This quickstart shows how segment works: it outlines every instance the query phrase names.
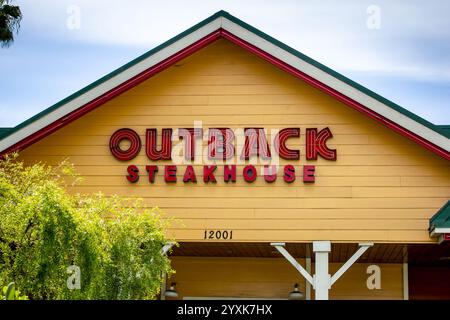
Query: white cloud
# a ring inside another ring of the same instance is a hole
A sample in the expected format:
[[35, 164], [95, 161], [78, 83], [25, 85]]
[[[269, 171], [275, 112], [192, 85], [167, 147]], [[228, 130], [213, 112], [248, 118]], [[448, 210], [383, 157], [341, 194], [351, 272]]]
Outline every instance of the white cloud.
[[[448, 2], [438, 1], [430, 1], [426, 4], [408, 1], [376, 1], [381, 10], [381, 30], [371, 30], [367, 28], [366, 23], [368, 16], [366, 9], [373, 1], [299, 1], [241, 1], [235, 0], [225, 1], [168, 1], [162, 2], [139, 0], [120, 1], [116, 0], [42, 0], [38, 2], [26, 1], [21, 2], [25, 16], [24, 20], [28, 28], [33, 28], [35, 33], [66, 40], [67, 41], [139, 47], [150, 49], [172, 37], [217, 11], [223, 9], [300, 51], [325, 64], [342, 72], [350, 71], [367, 72], [378, 74], [391, 74], [397, 76], [433, 81], [450, 81], [450, 67], [441, 65], [434, 61], [424, 61], [410, 56], [396, 41], [413, 42], [419, 39], [450, 38], [450, 23], [446, 14], [450, 8]], [[80, 30], [71, 30], [67, 28], [67, 20], [71, 18], [67, 11], [70, 6], [78, 6], [80, 10]]]

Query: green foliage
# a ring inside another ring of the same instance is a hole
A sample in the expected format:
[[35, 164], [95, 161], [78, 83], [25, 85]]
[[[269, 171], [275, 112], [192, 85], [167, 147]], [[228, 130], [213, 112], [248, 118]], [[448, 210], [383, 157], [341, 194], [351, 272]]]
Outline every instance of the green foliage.
[[0, 43], [1, 47], [9, 47], [14, 40], [14, 32], [17, 32], [20, 26], [20, 22], [22, 18], [22, 14], [20, 8], [17, 6], [10, 5], [10, 0], [0, 0]]
[[15, 289], [15, 284], [16, 283], [12, 282], [7, 286], [3, 287], [3, 296], [4, 297], [0, 296], [3, 300], [28, 300], [28, 297], [24, 295], [23, 296], [19, 295], [21, 294], [20, 291]]
[[[92, 195], [70, 194], [66, 191], [68, 179], [77, 184], [79, 179], [73, 172], [73, 167], [64, 162], [55, 168], [40, 163], [27, 167], [13, 155], [0, 162], [0, 285], [13, 280], [30, 299], [152, 299], [158, 294], [163, 272], [171, 273], [170, 263], [167, 257], [160, 254], [162, 246], [169, 241], [164, 235], [169, 221], [162, 218], [162, 212], [157, 208], [150, 209], [144, 208], [140, 200], [126, 199], [115, 196], [107, 197], [100, 193]], [[68, 274], [66, 269], [71, 265], [79, 266], [81, 273], [81, 289], [70, 290], [67, 285]]]

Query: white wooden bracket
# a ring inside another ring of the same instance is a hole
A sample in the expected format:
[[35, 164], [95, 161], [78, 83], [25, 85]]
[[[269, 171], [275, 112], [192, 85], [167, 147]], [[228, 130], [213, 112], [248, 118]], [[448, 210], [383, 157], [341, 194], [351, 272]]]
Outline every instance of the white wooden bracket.
[[285, 244], [286, 243], [271, 243], [271, 245], [275, 247], [299, 272], [312, 286], [313, 284], [313, 278], [296, 260], [292, 255], [290, 255], [288, 251], [284, 248]]
[[374, 244], [372, 243], [359, 243], [359, 247], [358, 249], [347, 262], [345, 262], [335, 274], [331, 277], [330, 286], [332, 286], [349, 268]]

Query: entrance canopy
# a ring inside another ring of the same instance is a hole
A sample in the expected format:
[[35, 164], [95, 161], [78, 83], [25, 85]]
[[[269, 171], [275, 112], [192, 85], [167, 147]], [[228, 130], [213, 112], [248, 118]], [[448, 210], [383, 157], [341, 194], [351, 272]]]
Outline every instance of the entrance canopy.
[[[446, 266], [450, 266], [450, 241], [440, 245], [418, 244], [398, 244], [376, 243], [358, 259], [358, 263], [399, 263], [408, 262], [408, 264]], [[220, 243], [188, 242], [182, 242], [179, 247], [174, 247], [171, 256], [174, 257], [240, 257], [263, 258], [282, 258], [281, 254], [269, 243], [259, 243], [225, 242]], [[332, 243], [329, 258], [330, 263], [342, 263], [348, 260], [358, 248], [358, 244], [354, 243]], [[293, 257], [300, 259], [310, 257], [314, 263], [315, 256], [312, 253], [312, 243], [286, 243], [286, 250], [290, 252]]]

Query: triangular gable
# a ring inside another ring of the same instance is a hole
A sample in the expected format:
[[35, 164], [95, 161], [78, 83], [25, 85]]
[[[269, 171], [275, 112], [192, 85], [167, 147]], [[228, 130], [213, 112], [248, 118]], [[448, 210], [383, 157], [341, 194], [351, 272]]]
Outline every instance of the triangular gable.
[[425, 147], [450, 161], [450, 140], [438, 127], [401, 107], [369, 90], [321, 64], [223, 11], [219, 11], [212, 16], [88, 86], [70, 96], [33, 117], [7, 132], [0, 141], [0, 154], [23, 149], [71, 122], [120, 94], [218, 39], [223, 37], [261, 57], [289, 73], [334, 97], [342, 102]]

